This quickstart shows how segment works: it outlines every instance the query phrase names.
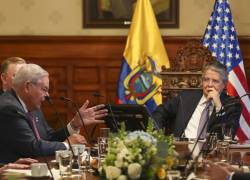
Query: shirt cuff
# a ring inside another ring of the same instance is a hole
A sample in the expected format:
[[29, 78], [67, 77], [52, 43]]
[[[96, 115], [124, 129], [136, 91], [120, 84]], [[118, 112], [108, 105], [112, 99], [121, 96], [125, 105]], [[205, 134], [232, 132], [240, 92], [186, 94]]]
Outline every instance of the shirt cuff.
[[232, 180], [234, 173], [235, 172], [231, 172], [230, 175], [227, 176], [226, 180]]
[[79, 134], [80, 130], [74, 130], [71, 125], [72, 124], [68, 123], [67, 128], [68, 131], [70, 135], [78, 133], [76, 134]]
[[65, 142], [62, 143], [66, 146], [67, 151], [69, 148], [69, 144]]

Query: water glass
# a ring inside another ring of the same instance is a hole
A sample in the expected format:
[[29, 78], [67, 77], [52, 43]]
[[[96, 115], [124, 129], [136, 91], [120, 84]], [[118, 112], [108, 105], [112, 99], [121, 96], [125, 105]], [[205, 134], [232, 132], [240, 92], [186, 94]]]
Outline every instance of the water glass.
[[222, 161], [227, 161], [228, 159], [228, 155], [229, 143], [224, 141], [220, 142], [218, 142], [217, 146], [218, 158]]
[[73, 143], [72, 148], [74, 154], [74, 158], [75, 157], [77, 158], [77, 162], [78, 168], [79, 170], [82, 163], [82, 157], [85, 147], [85, 145], [81, 144], [74, 144]]
[[224, 141], [230, 142], [234, 139], [232, 138], [233, 136], [233, 129], [230, 127], [222, 127], [224, 128], [223, 131], [224, 137]]
[[83, 169], [88, 170], [90, 169], [90, 157], [91, 159], [90, 150], [92, 148], [88, 147], [85, 147], [85, 150], [83, 154]]
[[71, 175], [72, 171], [72, 152], [68, 150], [63, 150], [65, 151], [61, 151], [59, 154], [59, 165], [60, 175], [63, 176], [67, 176]]
[[108, 144], [108, 140], [107, 137], [98, 137], [98, 154], [100, 159], [105, 158], [105, 156], [107, 153]]
[[59, 162], [59, 154], [64, 151], [66, 150], [57, 150], [55, 153], [55, 159], [58, 164]]

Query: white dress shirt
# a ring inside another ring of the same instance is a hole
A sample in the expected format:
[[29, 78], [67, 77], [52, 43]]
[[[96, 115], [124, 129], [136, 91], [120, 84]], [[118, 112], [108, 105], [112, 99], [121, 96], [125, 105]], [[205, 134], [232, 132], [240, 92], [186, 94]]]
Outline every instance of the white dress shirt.
[[[185, 137], [192, 139], [197, 138], [198, 129], [202, 112], [204, 109], [206, 105], [207, 100], [205, 96], [203, 95], [200, 100], [194, 112], [191, 117], [185, 130]], [[212, 104], [209, 108], [209, 115], [211, 115], [213, 108], [213, 102]]]

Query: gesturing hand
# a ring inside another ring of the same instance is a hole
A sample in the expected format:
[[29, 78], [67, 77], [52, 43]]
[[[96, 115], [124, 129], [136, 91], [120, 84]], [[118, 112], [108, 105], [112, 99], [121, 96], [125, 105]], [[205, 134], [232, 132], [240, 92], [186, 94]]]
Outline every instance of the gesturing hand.
[[[97, 105], [90, 108], [87, 108], [89, 102], [87, 99], [85, 102], [79, 110], [80, 113], [82, 117], [85, 124], [86, 125], [94, 124], [99, 123], [103, 123], [104, 121], [100, 119], [106, 116], [107, 116], [108, 109], [102, 109], [106, 106], [103, 104]], [[76, 114], [72, 122], [74, 127], [78, 127], [78, 128], [82, 126], [81, 120], [78, 114]]]

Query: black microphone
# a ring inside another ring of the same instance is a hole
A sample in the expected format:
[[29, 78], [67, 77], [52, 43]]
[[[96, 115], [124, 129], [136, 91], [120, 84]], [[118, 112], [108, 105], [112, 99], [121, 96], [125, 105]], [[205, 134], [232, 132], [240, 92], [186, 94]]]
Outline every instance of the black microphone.
[[[199, 134], [198, 135], [193, 147], [187, 158], [185, 165], [185, 175], [187, 176], [188, 171], [192, 166], [188, 169], [187, 168], [189, 162], [192, 156], [199, 141], [201, 136], [206, 128], [207, 125], [210, 118], [207, 118]], [[202, 146], [200, 151], [196, 158], [194, 159], [198, 159], [200, 155], [203, 148], [203, 146]], [[203, 145], [206, 143], [205, 141]], [[208, 113], [209, 115], [209, 112]]]
[[68, 135], [65, 129], [65, 124], [62, 119], [61, 119], [58, 111], [52, 100], [50, 96], [45, 96], [45, 100], [51, 105], [56, 114], [57, 119], [61, 124], [61, 125], [63, 128], [65, 136], [69, 146], [70, 150], [72, 153], [74, 160], [73, 165], [72, 163], [72, 168], [76, 168], [75, 169], [79, 168], [77, 163], [76, 160], [77, 157], [76, 157], [71, 144], [69, 140]]
[[[115, 132], [118, 132], [119, 127], [118, 126], [117, 121], [113, 112], [112, 107], [109, 101], [108, 101], [107, 105], [108, 107], [109, 112], [110, 110], [111, 119], [112, 117], [112, 121], [111, 124], [112, 122], [112, 127], [113, 127]], [[106, 97], [102, 95], [98, 92], [95, 92], [91, 94], [95, 97]]]
[[65, 124], [61, 118], [60, 119], [60, 115], [50, 96], [45, 96], [45, 100], [50, 104], [54, 111], [55, 111], [57, 120], [61, 123], [61, 125], [63, 128], [66, 139], [69, 145], [70, 151], [71, 149], [72, 154], [74, 154], [73, 151], [71, 144], [69, 140], [68, 135], [65, 129]]
[[98, 92], [94, 92], [91, 94], [95, 97], [106, 97], [102, 95]]
[[61, 96], [60, 99], [61, 100], [65, 102], [71, 102], [69, 103], [73, 104], [73, 106], [75, 109], [77, 113], [78, 114], [82, 124], [84, 130], [86, 134], [86, 141], [89, 143], [91, 143], [87, 130], [87, 129], [84, 122], [81, 114], [80, 114], [78, 105], [72, 100], [68, 98]]

